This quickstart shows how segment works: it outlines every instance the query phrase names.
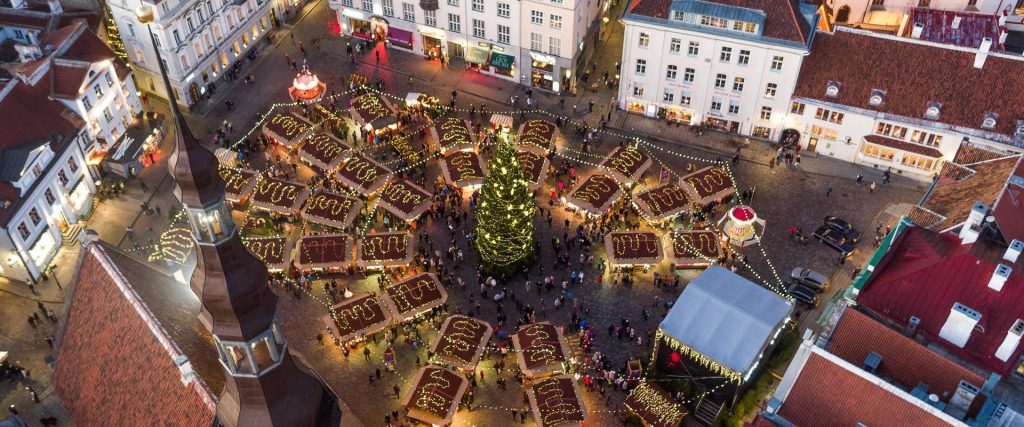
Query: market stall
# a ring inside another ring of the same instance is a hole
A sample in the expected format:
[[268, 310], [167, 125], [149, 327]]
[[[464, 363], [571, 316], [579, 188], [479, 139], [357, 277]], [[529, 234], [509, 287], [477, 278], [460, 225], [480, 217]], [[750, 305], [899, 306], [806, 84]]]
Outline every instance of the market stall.
[[403, 232], [394, 232], [390, 233], [372, 233], [365, 236], [357, 243], [356, 262], [359, 267], [370, 268], [383, 268], [409, 265], [413, 258], [415, 245], [411, 235]]
[[361, 340], [366, 336], [382, 330], [387, 327], [391, 320], [390, 315], [384, 307], [380, 297], [373, 292], [351, 298], [332, 307], [330, 314], [324, 316], [325, 325], [330, 331], [333, 336], [343, 343], [354, 339]]
[[432, 362], [453, 366], [459, 369], [473, 372], [480, 360], [493, 332], [490, 325], [485, 321], [462, 315], [455, 315], [447, 317], [441, 326], [440, 331], [431, 348], [434, 353], [434, 358]]
[[635, 195], [632, 199], [632, 203], [646, 220], [653, 223], [659, 223], [672, 218], [688, 210], [692, 205], [686, 191], [674, 183], [667, 183], [662, 185]]
[[670, 248], [670, 260], [676, 268], [705, 268], [715, 263], [725, 256], [722, 241], [716, 232], [709, 230], [693, 230], [689, 231], [675, 231], [669, 240]]
[[488, 171], [481, 156], [474, 151], [450, 151], [444, 155], [444, 165], [442, 172], [446, 181], [460, 187], [473, 187], [482, 185], [484, 176]]
[[355, 218], [364, 206], [364, 202], [356, 198], [345, 196], [325, 190], [318, 190], [308, 198], [301, 212], [301, 218], [307, 221], [339, 229], [344, 229], [352, 225]]
[[364, 85], [368, 82], [368, 78], [360, 74], [356, 73], [351, 73], [348, 78], [348, 82], [350, 86], [350, 89], [354, 89], [360, 86]]
[[651, 157], [633, 146], [619, 146], [607, 155], [599, 165], [605, 169], [614, 177], [618, 180], [625, 183], [632, 184], [640, 180], [645, 172], [649, 169], [652, 163]]
[[243, 242], [247, 249], [258, 259], [264, 263], [270, 272], [279, 272], [284, 270], [288, 267], [291, 259], [292, 246], [285, 237], [269, 237], [265, 238], [251, 238], [243, 239]]
[[441, 426], [451, 423], [469, 383], [467, 379], [462, 374], [436, 366], [425, 366], [419, 370], [413, 379], [411, 385], [403, 400], [403, 404], [408, 410], [407, 416], [430, 425]]
[[392, 171], [374, 161], [367, 158], [362, 155], [354, 155], [343, 163], [339, 168], [335, 176], [342, 183], [361, 194], [366, 195], [370, 195], [378, 191], [388, 180], [392, 173]]
[[549, 161], [546, 156], [539, 154], [533, 150], [517, 149], [515, 156], [527, 179], [528, 183], [528, 189], [532, 191], [541, 187], [546, 179], [549, 166]]
[[159, 144], [164, 134], [164, 115], [155, 113], [151, 118], [139, 121], [128, 128], [106, 152], [102, 160], [103, 169], [122, 178], [129, 178], [139, 175], [145, 167], [155, 162], [153, 155], [159, 148]]
[[232, 203], [241, 204], [245, 202], [260, 180], [260, 176], [258, 173], [242, 169], [236, 169], [223, 167], [218, 170], [225, 183], [225, 200]]
[[401, 322], [408, 321], [441, 305], [447, 301], [447, 293], [434, 273], [421, 273], [384, 288], [385, 302], [393, 314], [396, 321]]
[[639, 418], [645, 427], [678, 427], [688, 413], [687, 409], [676, 401], [669, 393], [653, 382], [647, 381], [641, 381], [625, 399], [624, 404], [629, 413]]
[[307, 134], [313, 130], [312, 124], [304, 118], [292, 112], [282, 112], [275, 114], [264, 122], [262, 129], [264, 135], [269, 138], [289, 149], [293, 148], [298, 145]]
[[477, 142], [475, 135], [468, 120], [450, 116], [437, 119], [430, 128], [432, 139], [436, 142], [442, 153], [452, 150], [471, 150]]
[[571, 376], [558, 376], [537, 381], [527, 388], [527, 396], [535, 422], [538, 427], [580, 427], [586, 417], [586, 410], [577, 383]]
[[529, 379], [537, 379], [566, 373], [566, 364], [569, 359], [565, 341], [559, 328], [546, 321], [522, 326], [512, 338], [518, 365], [523, 373]]
[[688, 194], [692, 202], [698, 206], [705, 206], [713, 202], [721, 202], [735, 193], [735, 183], [729, 174], [724, 168], [720, 167], [709, 166], [696, 171], [680, 179], [680, 185]]
[[322, 171], [330, 171], [334, 169], [342, 162], [345, 157], [346, 151], [351, 148], [346, 143], [335, 137], [326, 133], [321, 132], [317, 132], [306, 138], [304, 143], [299, 147], [298, 151], [300, 159], [318, 168]]
[[653, 265], [659, 263], [664, 257], [661, 239], [655, 234], [650, 232], [614, 231], [605, 235], [605, 247], [609, 265], [613, 267], [630, 267], [640, 265]]
[[372, 92], [369, 92], [351, 99], [351, 110], [353, 118], [358, 122], [360, 126], [369, 131], [377, 131], [389, 127], [393, 129], [397, 128], [397, 122], [396, 111], [388, 99]]
[[408, 135], [402, 134], [394, 134], [390, 140], [390, 144], [392, 148], [404, 162], [407, 168], [420, 164], [425, 151], [421, 144], [413, 141]]
[[599, 174], [590, 176], [581, 182], [566, 198], [566, 202], [576, 209], [580, 209], [587, 213], [595, 215], [600, 215], [608, 211], [613, 204], [621, 197], [623, 191], [616, 180], [608, 176]]
[[383, 208], [403, 221], [407, 222], [415, 220], [430, 208], [432, 201], [431, 195], [425, 190], [407, 180], [397, 180], [389, 183], [381, 192], [378, 199], [379, 206]]
[[535, 150], [539, 149], [540, 153], [545, 155], [555, 147], [555, 139], [558, 133], [558, 129], [556, 124], [541, 120], [530, 120], [525, 122], [519, 127], [516, 138], [516, 142], [517, 148], [531, 149]]
[[300, 269], [339, 271], [345, 270], [352, 264], [353, 240], [351, 236], [342, 234], [328, 234], [330, 235], [305, 236], [299, 239], [297, 245], [298, 251], [295, 264]]
[[283, 215], [292, 215], [298, 213], [303, 203], [309, 194], [309, 190], [307, 186], [293, 182], [270, 178], [263, 178], [256, 186], [251, 196], [252, 206], [256, 208]]

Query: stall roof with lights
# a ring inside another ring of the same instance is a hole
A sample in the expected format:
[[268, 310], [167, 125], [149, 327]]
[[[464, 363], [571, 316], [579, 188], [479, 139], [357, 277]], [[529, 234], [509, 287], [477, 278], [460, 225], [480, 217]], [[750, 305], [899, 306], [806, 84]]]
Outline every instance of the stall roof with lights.
[[762, 286], [756, 284], [720, 266], [711, 266], [688, 284], [659, 327], [659, 333], [667, 339], [672, 347], [699, 353], [734, 376], [741, 378], [754, 367], [762, 354], [793, 312], [793, 303]]

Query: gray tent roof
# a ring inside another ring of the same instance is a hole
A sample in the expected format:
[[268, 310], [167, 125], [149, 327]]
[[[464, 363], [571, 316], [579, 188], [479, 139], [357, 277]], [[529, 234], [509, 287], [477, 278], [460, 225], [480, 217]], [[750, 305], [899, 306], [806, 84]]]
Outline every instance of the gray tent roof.
[[771, 291], [719, 266], [712, 266], [688, 284], [659, 327], [663, 333], [735, 372], [746, 373], [752, 366], [793, 310], [793, 303]]

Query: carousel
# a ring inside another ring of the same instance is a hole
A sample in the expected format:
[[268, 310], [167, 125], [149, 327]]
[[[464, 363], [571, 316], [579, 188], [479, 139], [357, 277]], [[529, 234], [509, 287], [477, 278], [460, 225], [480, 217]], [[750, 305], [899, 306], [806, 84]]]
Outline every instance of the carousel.
[[293, 102], [313, 103], [321, 100], [326, 90], [326, 84], [320, 81], [316, 75], [309, 71], [306, 60], [303, 60], [303, 65], [302, 69], [293, 80], [292, 86], [288, 89], [289, 95]]
[[[756, 213], [750, 206], [744, 205], [736, 205], [719, 221], [719, 225], [724, 231], [729, 243], [738, 247], [744, 247], [753, 245], [759, 242], [764, 231], [765, 221], [759, 218]], [[757, 229], [760, 226], [760, 234]]]

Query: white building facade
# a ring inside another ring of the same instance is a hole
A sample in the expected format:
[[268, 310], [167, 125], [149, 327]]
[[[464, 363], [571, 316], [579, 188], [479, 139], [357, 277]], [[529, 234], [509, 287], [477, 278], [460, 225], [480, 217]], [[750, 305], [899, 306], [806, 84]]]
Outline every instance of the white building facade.
[[816, 16], [810, 8], [785, 17], [769, 17], [762, 11], [700, 1], [657, 2], [662, 8], [645, 7], [652, 0], [639, 0], [639, 4], [628, 6], [623, 18], [625, 25], [624, 44], [619, 84], [619, 107], [629, 112], [687, 124], [703, 124], [718, 130], [776, 140], [781, 135], [782, 123], [804, 57], [808, 54]]
[[166, 99], [167, 95], [162, 84], [154, 48], [145, 25], [138, 22], [135, 10], [144, 3], [153, 8], [155, 19], [151, 26], [153, 31], [179, 105], [188, 108], [209, 96], [226, 75], [237, 77], [234, 67], [250, 52], [267, 46], [261, 42], [271, 28], [280, 25], [285, 7], [283, 3], [272, 0], [169, 0], [163, 1], [115, 0], [107, 3], [116, 23], [130, 61], [134, 68], [139, 89]]
[[[1005, 154], [1024, 152], [1024, 105], [1019, 102], [1004, 102], [1006, 93], [1017, 93], [1024, 84], [1024, 57], [988, 52], [837, 27], [834, 33], [818, 33], [812, 55], [805, 60], [799, 82], [785, 120], [787, 130], [798, 139], [804, 155], [825, 155], [928, 181], [939, 171], [943, 163], [954, 158], [961, 145], [966, 143]], [[937, 84], [936, 75], [970, 76], [956, 81]], [[851, 61], [850, 58], [866, 58], [874, 55], [873, 61]]]
[[602, 12], [607, 10], [608, 0], [332, 0], [329, 5], [336, 11], [339, 26], [343, 34], [377, 43], [384, 42], [390, 48], [423, 55], [432, 59], [458, 60], [457, 66], [465, 66], [479, 72], [552, 92], [570, 91], [575, 87], [578, 71], [582, 72], [588, 58], [593, 54], [594, 38], [588, 38], [588, 30], [597, 26]]

